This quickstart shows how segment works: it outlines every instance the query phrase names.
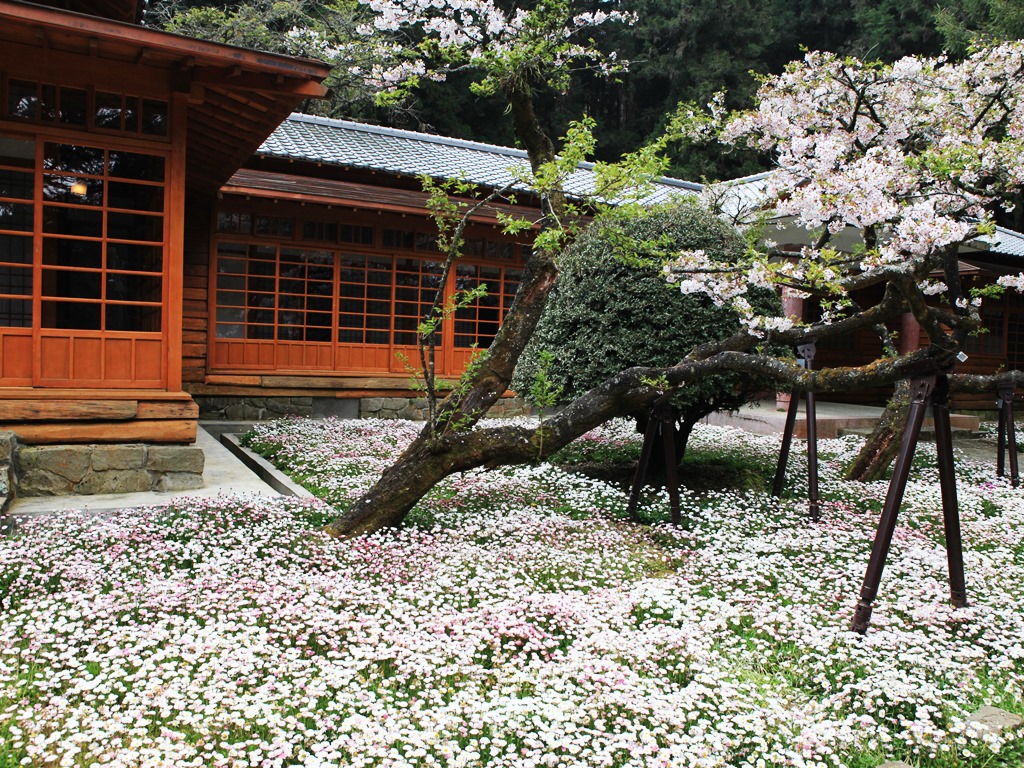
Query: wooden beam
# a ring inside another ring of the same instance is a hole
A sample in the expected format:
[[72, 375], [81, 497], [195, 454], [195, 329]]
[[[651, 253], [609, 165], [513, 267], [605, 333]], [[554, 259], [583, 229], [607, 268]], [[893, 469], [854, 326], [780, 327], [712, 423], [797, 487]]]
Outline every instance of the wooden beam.
[[138, 418], [144, 420], [170, 419], [174, 420], [189, 419], [198, 419], [199, 407], [193, 400], [174, 402], [139, 402], [138, 407]]
[[263, 387], [286, 388], [327, 389], [344, 389], [349, 388], [372, 389], [407, 389], [409, 384], [409, 375], [397, 375], [393, 377], [354, 377], [307, 376], [263, 375], [262, 380]]
[[[191, 399], [191, 395], [184, 391], [167, 392], [158, 390], [122, 389], [107, 389], [103, 390], [59, 388], [47, 389], [35, 389], [27, 387], [13, 387], [9, 388], [0, 388], [0, 400], [3, 404], [0, 408], [5, 408], [8, 400], [31, 400], [35, 401], [54, 400], [106, 400], [187, 401]], [[0, 418], [4, 411], [0, 410]]]
[[262, 386], [262, 377], [258, 375], [209, 375], [205, 377], [206, 384], [213, 384], [247, 386]]
[[183, 444], [195, 442], [197, 427], [195, 419], [182, 420], [140, 420], [124, 422], [102, 423], [0, 423], [0, 430], [14, 431], [21, 442], [28, 444], [61, 444], [146, 442]]
[[10, 421], [58, 421], [91, 420], [126, 420], [136, 417], [138, 409], [138, 402], [134, 400], [109, 401], [105, 400], [62, 400], [56, 401], [34, 400], [6, 400], [3, 404], [3, 418]]

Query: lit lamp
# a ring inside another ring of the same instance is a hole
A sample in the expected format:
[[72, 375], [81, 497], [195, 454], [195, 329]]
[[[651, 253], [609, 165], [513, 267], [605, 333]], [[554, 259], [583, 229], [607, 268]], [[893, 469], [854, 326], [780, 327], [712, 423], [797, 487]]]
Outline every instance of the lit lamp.
[[71, 193], [78, 196], [84, 196], [87, 194], [88, 190], [87, 184], [83, 181], [77, 181], [71, 185], [70, 190]]

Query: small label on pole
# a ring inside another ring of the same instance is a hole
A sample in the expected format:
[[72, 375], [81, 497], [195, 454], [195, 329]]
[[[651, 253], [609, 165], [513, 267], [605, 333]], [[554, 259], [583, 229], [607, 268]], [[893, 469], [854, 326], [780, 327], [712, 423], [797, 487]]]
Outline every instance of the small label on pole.
[[956, 355], [956, 359], [961, 363], [966, 362], [969, 356], [965, 352], [961, 351]]

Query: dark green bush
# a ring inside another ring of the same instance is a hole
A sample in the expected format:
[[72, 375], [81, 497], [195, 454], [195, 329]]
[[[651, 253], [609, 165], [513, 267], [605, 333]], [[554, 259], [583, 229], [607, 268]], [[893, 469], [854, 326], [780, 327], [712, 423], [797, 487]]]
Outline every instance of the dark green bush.
[[[627, 218], [620, 216], [591, 226], [564, 255], [559, 282], [549, 301], [538, 327], [517, 368], [513, 388], [529, 397], [546, 352], [552, 356], [546, 371], [549, 388], [561, 387], [559, 402], [570, 401], [617, 372], [635, 365], [671, 366], [698, 344], [730, 335], [740, 328], [734, 311], [715, 305], [707, 296], [685, 295], [665, 280], [660, 265], [673, 251], [702, 249], [713, 261], [731, 260], [742, 254], [746, 243], [733, 228], [695, 203], [677, 202], [670, 205], [639, 210]], [[689, 427], [712, 411], [735, 409], [771, 385], [741, 374], [718, 375], [688, 384], [675, 400], [680, 421], [688, 435]], [[751, 301], [760, 312], [777, 313], [782, 309], [776, 295], [765, 290]]]

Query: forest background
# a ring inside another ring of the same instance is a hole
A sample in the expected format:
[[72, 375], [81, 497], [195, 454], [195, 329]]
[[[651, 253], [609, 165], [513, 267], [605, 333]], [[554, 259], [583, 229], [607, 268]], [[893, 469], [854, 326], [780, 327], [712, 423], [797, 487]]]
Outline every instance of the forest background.
[[[549, 136], [564, 136], [568, 122], [586, 113], [597, 120], [597, 159], [612, 161], [659, 133], [668, 114], [681, 102], [707, 103], [716, 92], [724, 90], [728, 109], [751, 108], [760, 75], [776, 73], [806, 50], [826, 50], [863, 59], [890, 62], [907, 55], [937, 55], [945, 51], [953, 59], [965, 56], [974, 40], [1010, 40], [1024, 38], [1024, 0], [616, 0], [593, 0], [594, 11], [616, 9], [637, 15], [635, 25], [610, 24], [593, 30], [600, 48], [630, 62], [628, 71], [607, 79], [592, 72], [576, 73], [567, 92], [536, 100], [545, 110], [539, 116]], [[411, 99], [383, 106], [374, 101], [361, 74], [370, 63], [358, 61], [348, 43], [358, 39], [357, 29], [368, 9], [356, 0], [206, 0], [153, 0], [147, 10], [145, 23], [193, 36], [258, 49], [325, 59], [336, 53], [331, 99], [306, 103], [302, 111], [506, 146], [515, 144], [511, 121], [502, 116], [506, 105], [500, 96], [477, 96], [467, 87], [474, 73], [454, 73], [444, 82], [423, 81]], [[751, 153], [725, 152], [719, 147], [679, 147], [671, 158], [670, 175], [692, 181], [729, 179], [767, 169], [768, 158]], [[1015, 229], [1024, 228], [1024, 205], [1000, 221]]]

